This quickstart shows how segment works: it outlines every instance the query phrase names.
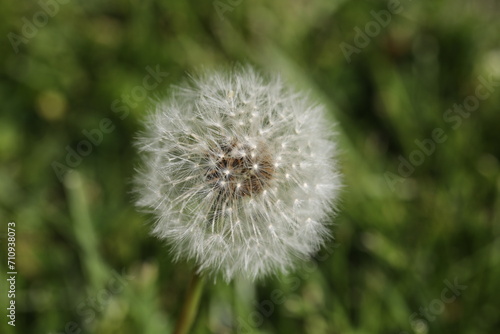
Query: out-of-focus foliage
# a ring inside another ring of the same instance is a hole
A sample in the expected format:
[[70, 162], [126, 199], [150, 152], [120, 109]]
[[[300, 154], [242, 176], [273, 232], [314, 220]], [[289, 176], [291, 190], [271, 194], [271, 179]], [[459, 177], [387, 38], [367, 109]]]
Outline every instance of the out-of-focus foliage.
[[[236, 0], [205, 1], [39, 1], [3, 1], [0, 6], [0, 101], [0, 219], [1, 223], [0, 296], [1, 333], [169, 333], [173, 328], [192, 268], [185, 263], [173, 264], [168, 248], [147, 234], [150, 217], [137, 213], [131, 204], [130, 181], [138, 158], [131, 144], [151, 101], [198, 69], [249, 62], [266, 71], [281, 71], [286, 78], [328, 105], [338, 125], [342, 167], [346, 182], [340, 214], [332, 228], [336, 239], [314, 260], [295, 273], [256, 284], [245, 282], [207, 284], [193, 333], [494, 333], [500, 326], [500, 169], [500, 39], [500, 4], [495, 0], [375, 1]], [[6, 245], [7, 221], [17, 222], [17, 263], [16, 328], [6, 324]], [[471, 111], [448, 110], [465, 102]], [[156, 71], [156, 81], [144, 78]], [[70, 163], [74, 173], [64, 173]], [[346, 50], [355, 51], [347, 58]]]

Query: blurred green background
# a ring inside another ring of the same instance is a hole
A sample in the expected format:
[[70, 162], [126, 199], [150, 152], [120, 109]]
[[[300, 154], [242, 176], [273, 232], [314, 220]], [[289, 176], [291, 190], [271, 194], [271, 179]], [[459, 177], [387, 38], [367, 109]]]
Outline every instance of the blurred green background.
[[[131, 144], [150, 103], [149, 98], [163, 97], [170, 87], [200, 69], [248, 62], [265, 71], [279, 71], [296, 87], [306, 90], [329, 107], [338, 125], [341, 152], [340, 159], [345, 181], [340, 213], [333, 228], [336, 239], [316, 259], [300, 267], [295, 273], [253, 284], [248, 282], [207, 284], [192, 333], [497, 333], [500, 328], [500, 94], [500, 2], [492, 0], [401, 0], [399, 4], [385, 1], [307, 0], [134, 1], [46, 0], [40, 1], [3, 1], [0, 6], [0, 101], [0, 202], [1, 240], [0, 279], [0, 333], [171, 333], [191, 274], [188, 264], [174, 264], [166, 246], [148, 234], [151, 217], [137, 213], [131, 203], [130, 184], [138, 158]], [[16, 221], [17, 253], [16, 327], [7, 325], [6, 237], [8, 221]], [[92, 151], [86, 156], [69, 158], [75, 172], [64, 174], [68, 150]], [[109, 130], [89, 148], [80, 143], [101, 127]], [[143, 78], [155, 69], [161, 72], [155, 87], [144, 88]], [[455, 105], [467, 102], [472, 112], [447, 110]], [[441, 142], [430, 141], [437, 130]], [[424, 143], [427, 154], [417, 144]], [[355, 52], [346, 57], [345, 49]]]

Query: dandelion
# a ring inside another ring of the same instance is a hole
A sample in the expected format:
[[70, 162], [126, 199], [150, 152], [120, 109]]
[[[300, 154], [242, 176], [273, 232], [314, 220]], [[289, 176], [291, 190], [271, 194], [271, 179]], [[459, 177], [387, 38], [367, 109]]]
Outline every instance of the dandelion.
[[198, 272], [214, 276], [221, 275], [227, 282], [240, 275], [253, 279], [291, 270], [299, 259], [305, 259], [318, 250], [329, 237], [328, 221], [331, 216], [340, 185], [340, 177], [335, 161], [336, 146], [331, 137], [332, 131], [326, 118], [324, 107], [314, 103], [305, 95], [285, 85], [278, 76], [262, 76], [249, 67], [238, 67], [228, 72], [208, 72], [173, 90], [168, 98], [157, 105], [146, 121], [145, 128], [138, 141], [138, 146], [143, 158], [143, 167], [136, 179], [137, 205], [155, 216], [153, 234], [169, 243], [177, 259], [194, 260]]

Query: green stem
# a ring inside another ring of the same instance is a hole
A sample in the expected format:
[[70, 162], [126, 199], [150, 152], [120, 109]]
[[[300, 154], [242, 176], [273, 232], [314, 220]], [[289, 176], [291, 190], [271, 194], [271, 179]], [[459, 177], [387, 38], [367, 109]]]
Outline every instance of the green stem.
[[196, 316], [198, 310], [199, 302], [202, 292], [203, 288], [204, 279], [195, 273], [194, 273], [192, 277], [182, 309], [180, 317], [178, 320], [174, 333], [175, 334], [185, 334], [189, 333], [191, 327]]

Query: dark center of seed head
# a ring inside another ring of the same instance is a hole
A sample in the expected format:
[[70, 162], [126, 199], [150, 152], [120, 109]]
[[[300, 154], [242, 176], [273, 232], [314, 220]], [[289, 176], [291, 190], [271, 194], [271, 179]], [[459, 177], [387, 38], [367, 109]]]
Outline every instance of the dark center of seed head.
[[219, 191], [219, 195], [229, 200], [260, 194], [266, 189], [271, 181], [274, 173], [273, 159], [265, 144], [261, 142], [253, 146], [241, 143], [234, 139], [229, 142], [221, 143], [208, 154], [208, 157], [211, 162], [205, 174], [206, 180], [212, 184], [215, 190]]

